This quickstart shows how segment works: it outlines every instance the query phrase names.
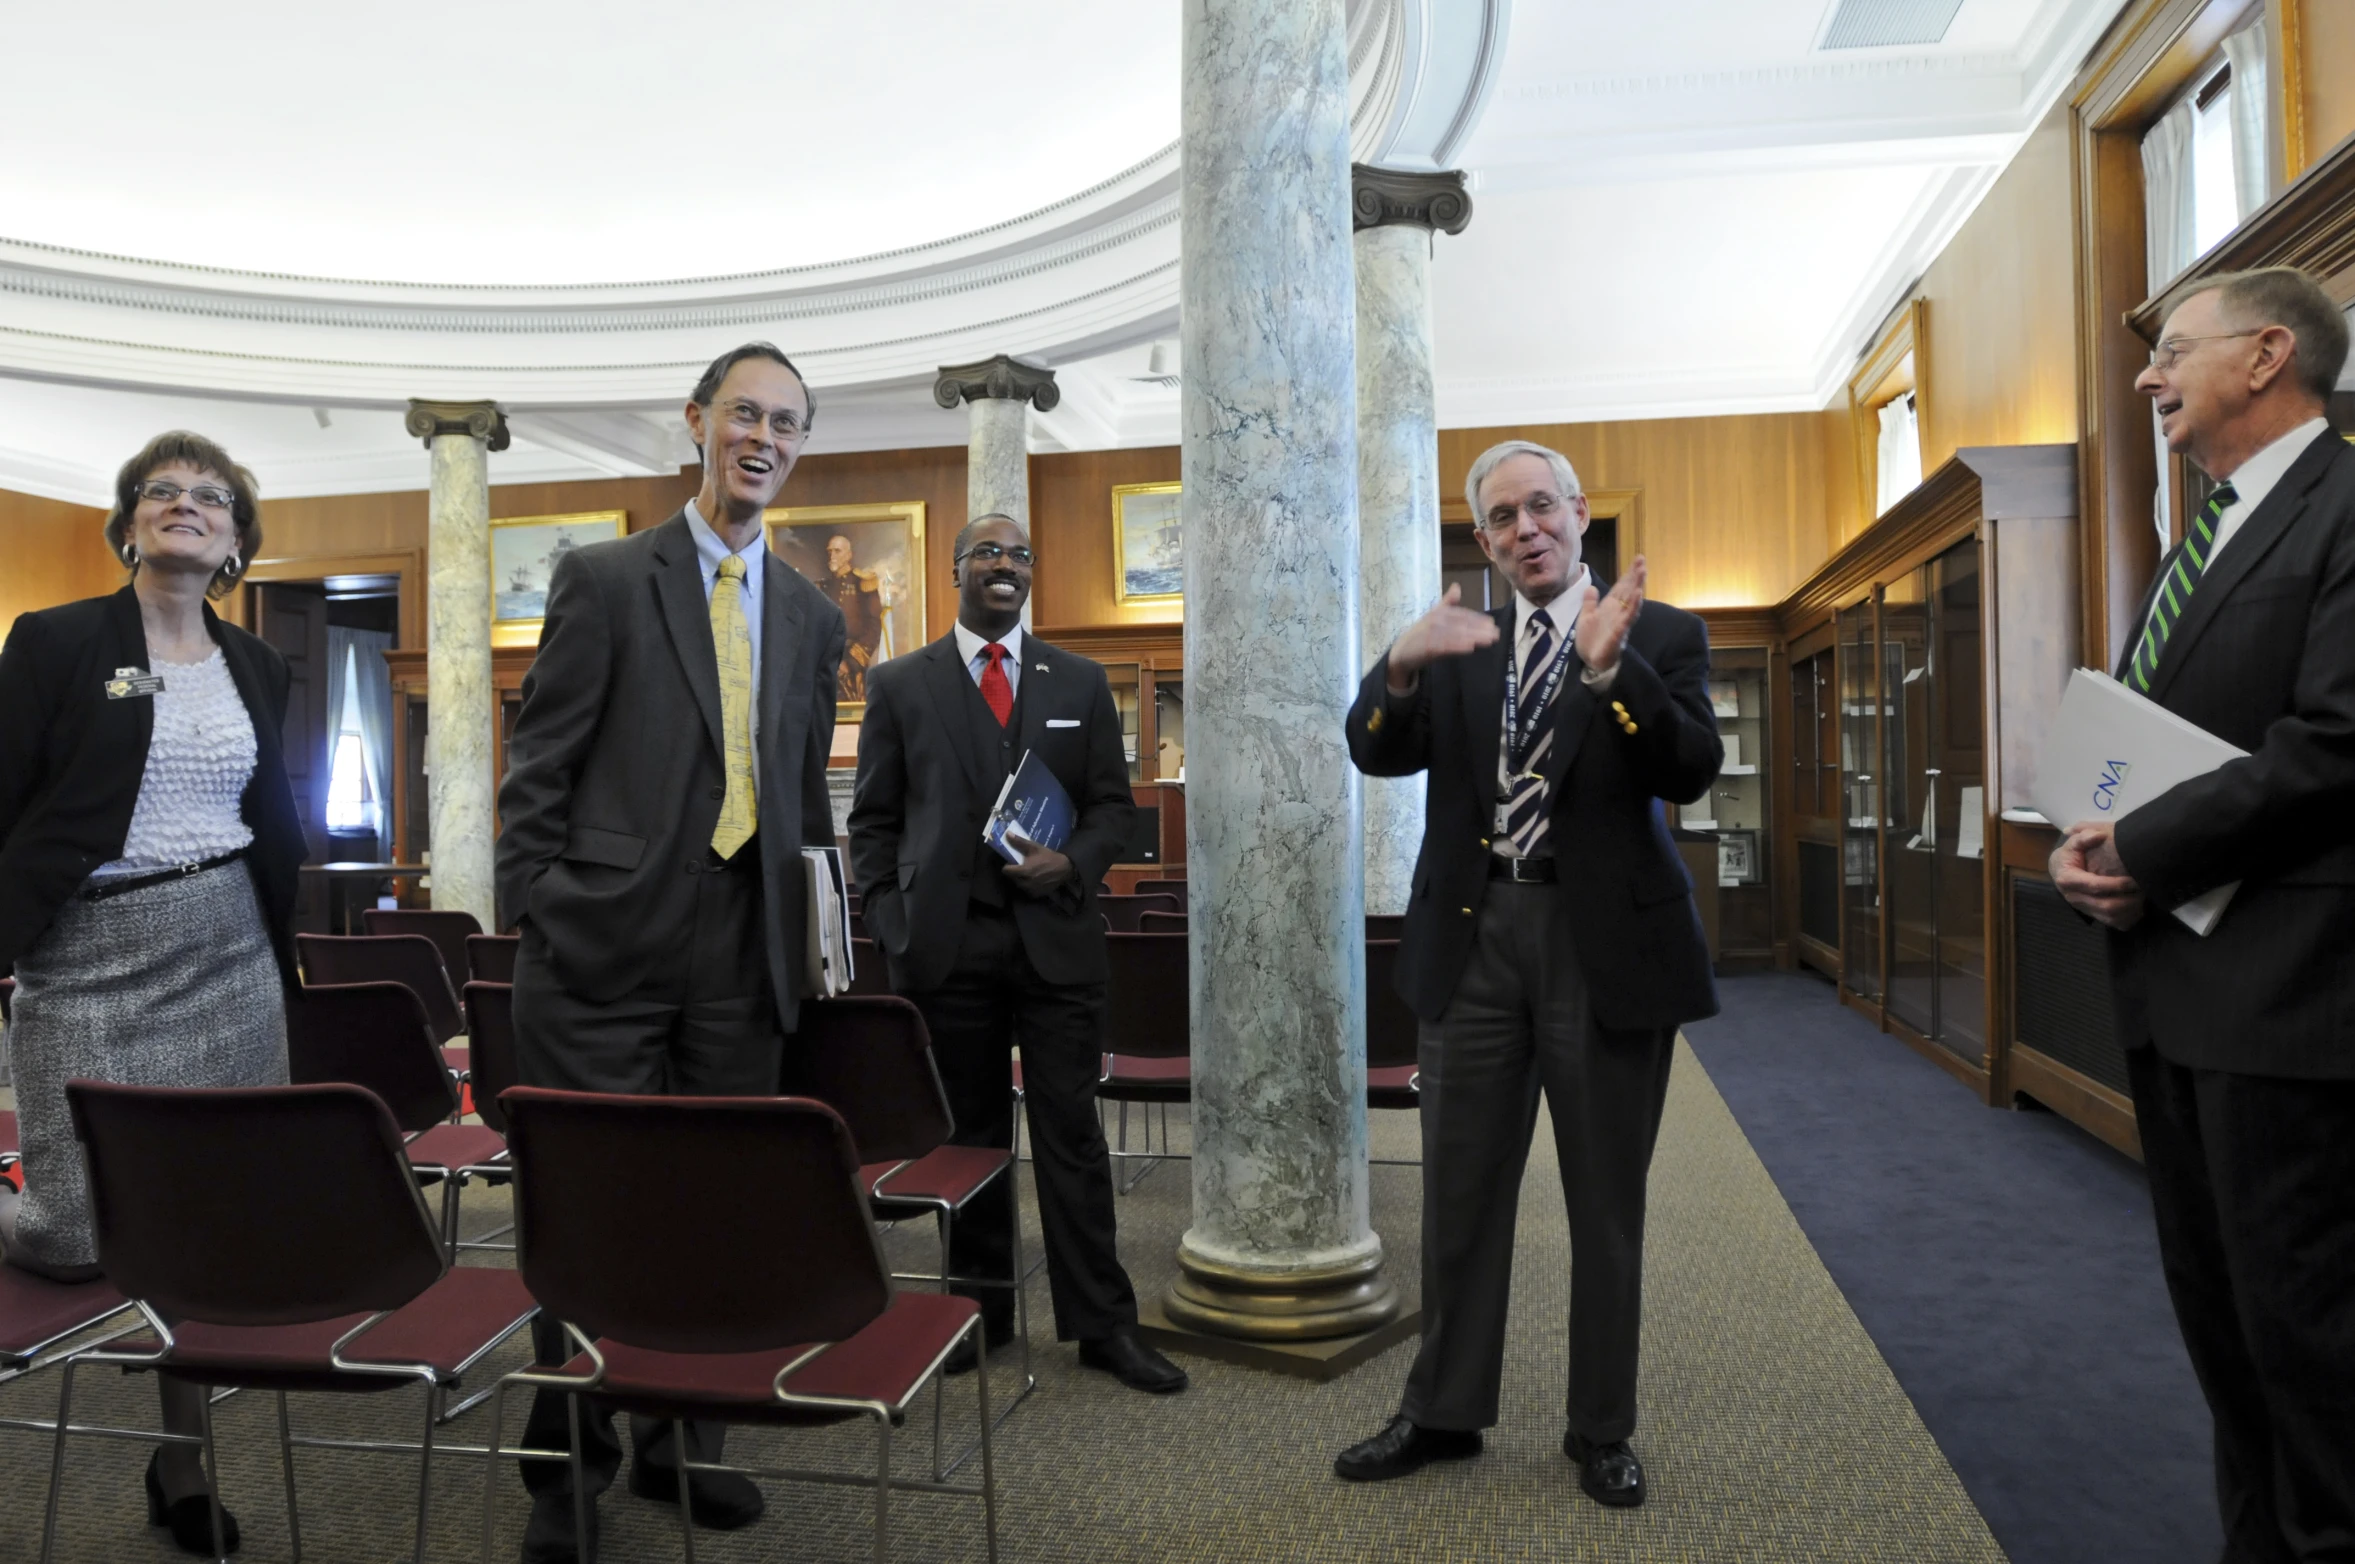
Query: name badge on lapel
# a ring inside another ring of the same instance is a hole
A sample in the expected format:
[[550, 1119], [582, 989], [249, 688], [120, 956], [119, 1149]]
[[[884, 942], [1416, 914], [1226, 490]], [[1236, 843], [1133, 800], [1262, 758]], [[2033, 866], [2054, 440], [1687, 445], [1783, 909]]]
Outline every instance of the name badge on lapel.
[[164, 689], [165, 685], [162, 677], [135, 667], [117, 668], [104, 685], [106, 696], [109, 700], [150, 697]]

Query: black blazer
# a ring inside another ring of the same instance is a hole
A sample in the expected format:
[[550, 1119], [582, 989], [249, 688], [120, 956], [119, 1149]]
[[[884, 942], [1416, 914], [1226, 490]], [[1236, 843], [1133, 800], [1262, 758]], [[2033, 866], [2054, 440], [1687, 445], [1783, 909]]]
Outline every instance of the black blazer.
[[[2117, 824], [2117, 850], [2153, 907], [2139, 925], [2109, 939], [2121, 1043], [2154, 1046], [2179, 1065], [2283, 1077], [2355, 1079], [2355, 642], [2355, 452], [2332, 430], [2304, 451], [2231, 539], [2194, 591], [2160, 658], [2150, 693], [2159, 704], [2251, 753], [2153, 799]], [[2241, 887], [2210, 936], [2197, 937], [2162, 910], [2235, 879]], [[2148, 596], [2134, 620], [2137, 641], [2149, 607]]]
[[[151, 698], [109, 699], [104, 686], [118, 668], [149, 668], [141, 609], [131, 586], [108, 596], [81, 600], [19, 616], [0, 652], [0, 975], [9, 972], [94, 869], [121, 856], [144, 775], [154, 718]], [[291, 920], [306, 849], [280, 747], [291, 676], [284, 658], [263, 640], [221, 620], [206, 606], [205, 627], [220, 647], [255, 730], [256, 766], [241, 800], [241, 816], [255, 835], [248, 857], [263, 916], [286, 983], [295, 982]]]
[[[637, 986], [694, 915], [694, 875], [704, 870], [725, 790], [717, 661], [695, 544], [683, 511], [656, 528], [567, 553], [552, 576], [539, 650], [526, 679], [499, 799], [502, 827], [496, 850], [496, 896], [503, 925], [529, 924], [545, 942], [549, 962], [565, 988], [594, 1002], [613, 1001]], [[761, 671], [756, 710], [757, 813], [767, 955], [782, 1028], [793, 1031], [805, 991], [806, 885], [800, 849], [835, 844], [826, 774], [836, 715], [836, 681], [846, 633], [840, 611], [772, 551], [763, 562]]]
[[[1642, 607], [1608, 695], [1599, 695], [1570, 672], [1555, 699], [1553, 739], [1546, 768], [1553, 789], [1550, 838], [1595, 1021], [1608, 1029], [1665, 1028], [1717, 1013], [1708, 951], [1686, 872], [1669, 835], [1658, 800], [1691, 803], [1717, 776], [1723, 753], [1707, 691], [1708, 635], [1700, 618], [1659, 602]], [[1368, 775], [1398, 776], [1427, 771], [1425, 836], [1414, 874], [1396, 975], [1397, 989], [1421, 1018], [1435, 1022], [1447, 1008], [1470, 955], [1477, 916], [1487, 891], [1507, 658], [1513, 637], [1513, 606], [1494, 611], [1501, 632], [1495, 644], [1427, 667], [1411, 696], [1389, 699], [1386, 654], [1366, 676], [1345, 721], [1352, 759]], [[1637, 731], [1625, 733], [1612, 703], [1622, 705]]]
[[[862, 891], [864, 924], [889, 958], [894, 987], [904, 992], [926, 991], [944, 982], [954, 963], [966, 918], [982, 825], [998, 791], [965, 714], [974, 684], [952, 632], [923, 648], [870, 669], [849, 832], [855, 877]], [[1072, 797], [1076, 819], [1064, 848], [1078, 876], [1050, 897], [1033, 897], [1009, 886], [1009, 902], [1026, 954], [1048, 983], [1102, 983], [1109, 976], [1103, 925], [1095, 889], [1128, 840], [1134, 819], [1121, 724], [1101, 666], [1023, 633], [1014, 763], [1035, 750]]]

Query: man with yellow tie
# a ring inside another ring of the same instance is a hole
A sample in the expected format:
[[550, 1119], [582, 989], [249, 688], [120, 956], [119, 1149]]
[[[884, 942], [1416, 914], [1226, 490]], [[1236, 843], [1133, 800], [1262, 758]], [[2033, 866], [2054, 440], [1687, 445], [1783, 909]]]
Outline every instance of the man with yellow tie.
[[[662, 526], [566, 554], [553, 575], [541, 640], [509, 747], [497, 858], [498, 918], [521, 933], [513, 997], [519, 1071], [526, 1084], [604, 1092], [763, 1096], [777, 1090], [783, 1035], [794, 1029], [804, 992], [805, 892], [800, 848], [835, 841], [826, 784], [846, 626], [840, 610], [764, 545], [762, 518], [803, 449], [815, 409], [811, 390], [777, 347], [755, 342], [720, 356], [697, 384], [684, 413], [703, 460], [700, 493]], [[522, 1550], [527, 1564], [554, 1564], [583, 1554], [565, 1464], [526, 1460], [521, 1475], [536, 1499]], [[746, 1477], [702, 1472], [689, 1483], [695, 1522], [723, 1530], [748, 1525], [761, 1514], [760, 1492]], [[675, 1504], [679, 1472], [667, 1422], [633, 1419], [632, 1493]], [[583, 1405], [580, 1439], [593, 1490], [609, 1486], [621, 1460], [609, 1412]], [[525, 1444], [559, 1452], [569, 1445], [565, 1397], [543, 1390], [527, 1424]], [[693, 1459], [719, 1460], [721, 1425], [688, 1423]], [[543, 1363], [570, 1355], [552, 1328], [537, 1342]]]

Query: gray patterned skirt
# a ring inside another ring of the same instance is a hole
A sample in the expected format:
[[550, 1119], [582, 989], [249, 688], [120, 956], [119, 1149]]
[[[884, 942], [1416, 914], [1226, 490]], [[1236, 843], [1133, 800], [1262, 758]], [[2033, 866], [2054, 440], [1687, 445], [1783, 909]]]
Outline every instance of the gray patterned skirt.
[[16, 1239], [36, 1261], [50, 1267], [82, 1266], [96, 1259], [85, 1167], [65, 1097], [65, 1082], [78, 1078], [154, 1086], [215, 1087], [284, 1084], [288, 1073], [285, 1015], [280, 976], [248, 869], [243, 860], [94, 902], [73, 898], [16, 966], [18, 989], [9, 1033], [25, 1183]]

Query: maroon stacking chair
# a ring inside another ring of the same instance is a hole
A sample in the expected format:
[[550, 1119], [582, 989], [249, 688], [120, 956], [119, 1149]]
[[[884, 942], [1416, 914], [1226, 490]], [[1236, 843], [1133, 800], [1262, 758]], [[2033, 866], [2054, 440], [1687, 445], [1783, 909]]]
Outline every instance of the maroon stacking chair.
[[[1107, 1052], [1098, 1086], [1099, 1100], [1119, 1104], [1117, 1139], [1110, 1155], [1117, 1160], [1140, 1160], [1145, 1165], [1117, 1188], [1124, 1195], [1164, 1160], [1183, 1159], [1168, 1151], [1167, 1105], [1190, 1102], [1190, 985], [1186, 935], [1159, 933], [1120, 933], [1107, 933], [1109, 971], [1105, 1033]], [[1152, 1118], [1145, 1119], [1145, 1150], [1134, 1153], [1127, 1149], [1128, 1109], [1131, 1104], [1160, 1105], [1162, 1151], [1152, 1151]]]
[[[953, 1275], [949, 1266], [954, 1223], [972, 1200], [999, 1178], [1013, 1185], [1015, 1161], [1011, 1150], [949, 1144], [955, 1126], [921, 1013], [911, 1001], [895, 997], [842, 996], [806, 1007], [783, 1071], [783, 1090], [825, 1103], [847, 1122], [861, 1158], [861, 1175], [879, 1221], [894, 1222], [930, 1214], [937, 1225], [939, 1272], [894, 1274], [894, 1280], [1013, 1289], [1022, 1362], [1021, 1386], [999, 1416], [1007, 1418], [1035, 1386], [1030, 1355], [1019, 1201], [1014, 1199], [1011, 1249], [1014, 1281]], [[945, 1476], [973, 1452], [941, 1467], [936, 1419], [935, 1476]]]
[[17, 1164], [21, 1157], [20, 1131], [17, 1115], [14, 1110], [0, 1110], [0, 1172], [4, 1172]]
[[456, 987], [472, 979], [470, 939], [483, 936], [481, 924], [471, 912], [454, 909], [395, 909], [371, 908], [362, 910], [363, 929], [368, 936], [415, 934], [432, 940], [442, 957], [448, 981]]
[[[1393, 986], [1399, 945], [1395, 940], [1367, 939], [1365, 946], [1367, 1108], [1419, 1112], [1419, 1019]], [[1421, 1159], [1369, 1158], [1369, 1162], [1418, 1166]]]
[[407, 1138], [403, 1150], [418, 1176], [442, 1182], [442, 1227], [453, 1259], [458, 1249], [460, 1188], [474, 1177], [507, 1172], [504, 1137], [487, 1126], [448, 1122], [457, 1110], [457, 1086], [441, 1063], [423, 1007], [405, 983], [375, 982], [306, 986], [288, 996], [287, 1014], [290, 1079], [294, 1084], [348, 1083], [364, 1087], [382, 1100]]
[[[76, 1131], [85, 1148], [99, 1259], [109, 1279], [144, 1314], [150, 1334], [71, 1355], [64, 1366], [44, 1535], [44, 1561], [54, 1542], [76, 1370], [87, 1363], [158, 1372], [207, 1388], [248, 1388], [276, 1392], [292, 1551], [301, 1552], [293, 1450], [296, 1444], [349, 1449], [349, 1440], [293, 1438], [286, 1397], [289, 1391], [371, 1393], [411, 1384], [426, 1391], [414, 1557], [423, 1564], [428, 1526], [434, 1427], [442, 1396], [538, 1312], [520, 1278], [506, 1269], [453, 1269], [403, 1155], [399, 1131], [380, 1098], [348, 1084], [226, 1089], [153, 1088], [76, 1080], [66, 1086]], [[199, 1443], [217, 1495], [219, 1472], [208, 1396], [202, 1435], [137, 1434], [142, 1440]]]
[[[125, 1315], [132, 1306], [108, 1280], [64, 1284], [0, 1263], [0, 1385], [8, 1384], [43, 1368], [54, 1366], [70, 1355], [73, 1344], [98, 1327]], [[55, 1425], [47, 1421], [0, 1416], [0, 1428], [49, 1433]], [[115, 1334], [83, 1345], [100, 1345], [136, 1328], [135, 1319], [124, 1319]]]
[[[890, 1500], [894, 1488], [978, 1496], [984, 1504], [987, 1558], [996, 1560], [995, 1493], [987, 1374], [976, 1374], [983, 1473], [978, 1487], [892, 1478], [891, 1431], [954, 1349], [981, 1326], [978, 1305], [956, 1295], [893, 1291], [869, 1211], [869, 1184], [849, 1128], [830, 1107], [804, 1098], [631, 1097], [514, 1087], [503, 1095], [515, 1155], [521, 1277], [580, 1350], [563, 1367], [517, 1370], [500, 1380], [485, 1458], [484, 1552], [493, 1547], [498, 1458], [570, 1459], [578, 1536], [591, 1535], [576, 1432], [570, 1452], [504, 1447], [504, 1403], [510, 1386], [593, 1394], [617, 1410], [654, 1418], [807, 1426], [870, 1417], [877, 1435], [875, 1557], [888, 1560]], [[717, 1471], [842, 1483], [839, 1472], [724, 1467], [689, 1460], [682, 1429], [676, 1430], [683, 1472]], [[695, 1558], [691, 1505], [677, 1505], [686, 1559]], [[806, 1009], [819, 1013], [845, 1002], [838, 998]]]
[[1187, 881], [1183, 879], [1169, 878], [1139, 879], [1132, 887], [1132, 893], [1143, 895], [1168, 895], [1174, 897], [1181, 912], [1188, 909]]
[[1188, 931], [1189, 921], [1187, 913], [1149, 910], [1138, 915], [1138, 932], [1185, 935]]
[[520, 937], [512, 934], [471, 934], [466, 939], [468, 982], [479, 981], [508, 984], [513, 982]]
[[407, 984], [420, 999], [447, 1067], [463, 1081], [469, 1075], [471, 1062], [464, 1038], [465, 1023], [455, 987], [438, 945], [420, 934], [341, 936], [298, 933], [296, 939], [299, 962], [305, 983], [313, 985], [342, 985], [386, 981]]
[[[467, 984], [462, 999], [473, 1044], [473, 1100], [485, 1126], [503, 1138], [506, 1130], [504, 1111], [498, 1101], [499, 1092], [521, 1083], [516, 1051], [511, 984], [478, 980]], [[512, 1223], [500, 1226], [479, 1239], [456, 1242], [455, 1249], [513, 1251], [512, 1243], [497, 1241], [512, 1234]], [[511, 1164], [501, 1157], [472, 1170], [493, 1185], [507, 1181]]]
[[1179, 898], [1168, 895], [1098, 895], [1097, 906], [1109, 929], [1115, 932], [1134, 933], [1139, 931], [1138, 918], [1145, 912], [1181, 913], [1186, 909]]

